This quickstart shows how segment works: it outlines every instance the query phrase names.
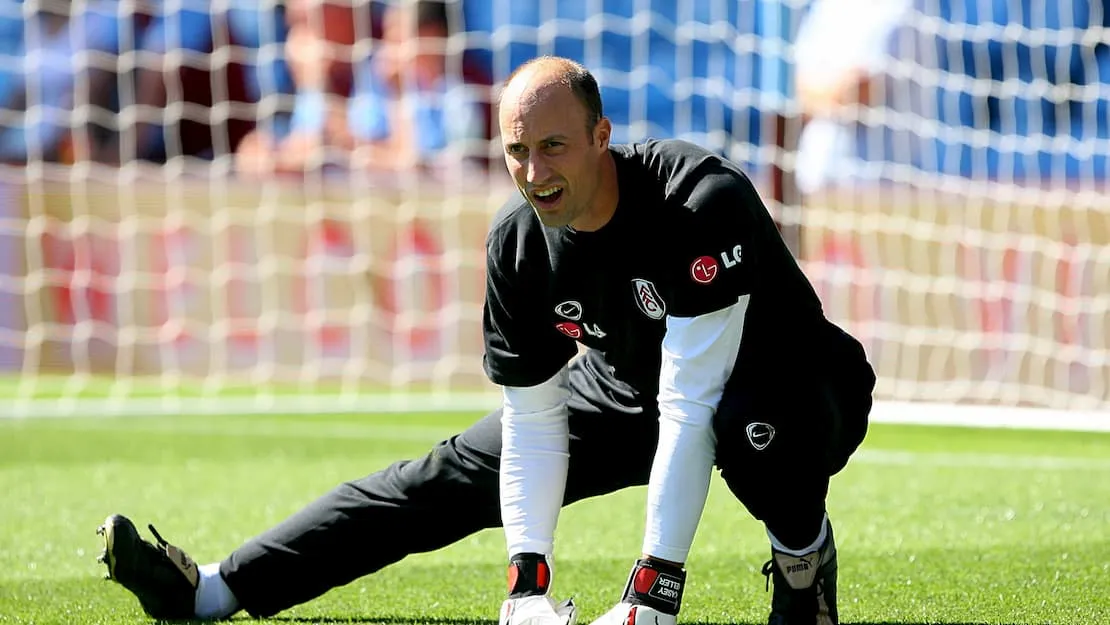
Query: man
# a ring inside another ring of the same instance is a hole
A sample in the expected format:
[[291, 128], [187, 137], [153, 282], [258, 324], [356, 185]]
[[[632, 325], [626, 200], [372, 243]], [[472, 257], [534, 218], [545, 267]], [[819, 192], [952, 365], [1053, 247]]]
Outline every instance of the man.
[[[381, 34], [372, 55], [349, 63], [339, 63], [337, 50], [346, 50], [355, 36], [354, 23], [361, 11], [325, 5], [323, 13], [315, 16], [305, 0], [290, 5], [290, 27], [286, 50], [298, 91], [289, 133], [283, 137], [271, 136], [259, 128], [240, 143], [237, 155], [239, 173], [250, 176], [269, 175], [277, 171], [303, 173], [327, 149], [337, 149], [352, 168], [366, 168], [379, 172], [395, 172], [419, 168], [430, 172], [471, 171], [461, 165], [486, 166], [490, 110], [490, 80], [465, 59], [458, 80], [447, 69], [448, 40], [453, 36], [448, 6], [443, 0], [414, 0], [386, 5], [380, 16]], [[341, 75], [352, 83], [350, 97], [329, 97]], [[482, 154], [474, 154], [480, 145]]]
[[889, 81], [890, 66], [895, 60], [905, 62], [896, 51], [896, 40], [899, 29], [911, 15], [913, 0], [890, 0], [879, 4], [864, 0], [813, 0], [800, 24], [795, 49], [797, 100], [807, 118], [799, 140], [797, 158], [797, 180], [799, 189], [805, 193], [814, 193], [828, 186], [876, 179], [884, 173], [879, 162], [892, 160], [892, 139], [883, 125], [878, 127], [854, 107], [880, 108], [892, 105], [900, 111], [907, 107], [898, 104], [884, 91], [895, 84]]
[[[605, 623], [673, 625], [681, 605], [685, 561], [703, 508], [714, 462], [733, 493], [768, 527], [772, 557], [763, 572], [774, 580], [771, 624], [836, 624], [836, 550], [824, 506], [829, 481], [864, 437], [875, 377], [859, 344], [824, 319], [817, 297], [787, 250], [749, 180], [730, 163], [685, 142], [611, 146], [596, 82], [586, 69], [567, 59], [543, 57], [518, 68], [502, 92], [499, 117], [506, 163], [520, 191], [496, 216], [488, 237], [487, 296], [484, 321], [487, 373], [505, 389], [503, 407], [420, 458], [340, 486], [218, 563], [199, 567], [159, 537], [157, 547], [141, 540], [130, 520], [112, 515], [103, 527], [110, 575], [137, 595], [148, 613], [160, 618], [223, 617], [241, 608], [257, 616], [271, 615], [417, 552], [437, 549], [476, 531], [503, 523], [508, 544], [510, 588], [500, 618], [505, 625], [574, 625], [575, 607], [549, 598], [554, 532], [560, 505], [634, 485], [648, 484], [647, 526], [642, 549], [618, 604], [598, 621]], [[589, 349], [576, 359], [578, 342]]]

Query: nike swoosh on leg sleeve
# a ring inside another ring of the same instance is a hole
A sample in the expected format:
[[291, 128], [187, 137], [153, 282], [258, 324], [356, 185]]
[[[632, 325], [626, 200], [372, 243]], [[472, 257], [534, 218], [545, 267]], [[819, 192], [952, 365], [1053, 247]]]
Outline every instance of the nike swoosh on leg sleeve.
[[735, 365], [743, 332], [750, 295], [744, 295], [734, 304], [721, 310], [691, 318], [668, 318], [664, 339], [659, 393], [660, 433], [649, 481], [646, 525], [643, 548], [645, 554], [673, 562], [686, 562], [706, 500], [715, 454], [713, 416], [722, 396], [724, 387]]

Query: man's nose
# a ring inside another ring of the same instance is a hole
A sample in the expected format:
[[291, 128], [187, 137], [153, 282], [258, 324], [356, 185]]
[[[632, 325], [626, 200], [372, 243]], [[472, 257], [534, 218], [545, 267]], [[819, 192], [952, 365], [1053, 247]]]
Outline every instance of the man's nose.
[[527, 168], [527, 181], [530, 183], [542, 182], [547, 176], [549, 169], [546, 163], [542, 157], [530, 156]]

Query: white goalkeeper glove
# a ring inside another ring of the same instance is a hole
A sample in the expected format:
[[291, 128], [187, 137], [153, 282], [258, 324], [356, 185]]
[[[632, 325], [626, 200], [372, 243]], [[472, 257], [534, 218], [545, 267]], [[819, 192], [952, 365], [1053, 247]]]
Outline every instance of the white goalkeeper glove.
[[508, 569], [509, 598], [502, 604], [499, 621], [500, 625], [575, 625], [577, 620], [577, 609], [572, 599], [558, 603], [546, 595], [551, 583], [551, 568], [543, 554], [519, 554], [511, 557]]
[[601, 617], [594, 621], [592, 625], [676, 625], [686, 578], [686, 571], [679, 566], [651, 559], [639, 559], [633, 567], [620, 602]]
[[622, 601], [593, 622], [592, 625], [676, 625], [676, 616], [660, 612], [647, 606], [630, 604]]
[[500, 625], [574, 625], [577, 621], [577, 611], [572, 599], [568, 599], [558, 604], [548, 596], [532, 596], [507, 600], [502, 604], [500, 619]]

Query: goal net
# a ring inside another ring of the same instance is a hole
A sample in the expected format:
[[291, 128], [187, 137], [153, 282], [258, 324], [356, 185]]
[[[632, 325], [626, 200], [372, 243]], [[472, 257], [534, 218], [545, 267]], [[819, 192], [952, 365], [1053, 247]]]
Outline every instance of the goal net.
[[855, 0], [543, 0], [449, 0], [437, 6], [393, 0], [246, 0], [141, 2], [0, 0], [0, 407], [4, 416], [489, 408], [498, 400], [481, 371], [484, 234], [491, 215], [513, 191], [502, 170], [491, 110], [496, 86], [522, 61], [541, 53], [581, 60], [598, 77], [617, 142], [652, 137], [684, 137], [727, 156], [748, 170], [833, 318], [863, 340], [879, 374], [877, 398], [897, 403], [1052, 408], [1097, 419], [1110, 405], [1110, 62], [1105, 10], [1099, 1], [950, 3], [937, 0], [893, 0], [881, 11]]

